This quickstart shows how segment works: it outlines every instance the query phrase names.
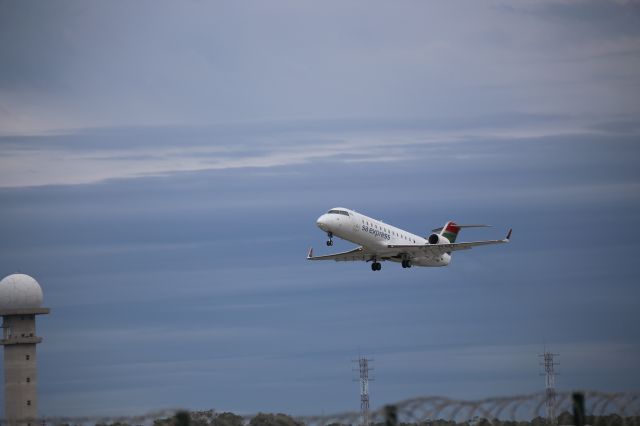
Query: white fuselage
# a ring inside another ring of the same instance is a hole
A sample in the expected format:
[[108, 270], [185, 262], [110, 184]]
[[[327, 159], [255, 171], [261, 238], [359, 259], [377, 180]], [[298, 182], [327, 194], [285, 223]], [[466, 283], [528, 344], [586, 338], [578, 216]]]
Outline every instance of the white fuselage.
[[[318, 227], [326, 232], [343, 239], [362, 246], [368, 250], [376, 253], [379, 260], [387, 260], [400, 262], [404, 259], [398, 256], [398, 250], [389, 249], [388, 245], [429, 245], [428, 241], [422, 237], [351, 210], [337, 207], [336, 211], [343, 211], [349, 214], [326, 213], [320, 216], [317, 220]], [[451, 257], [449, 253], [436, 256], [412, 257], [412, 264], [419, 266], [445, 266], [449, 264]]]

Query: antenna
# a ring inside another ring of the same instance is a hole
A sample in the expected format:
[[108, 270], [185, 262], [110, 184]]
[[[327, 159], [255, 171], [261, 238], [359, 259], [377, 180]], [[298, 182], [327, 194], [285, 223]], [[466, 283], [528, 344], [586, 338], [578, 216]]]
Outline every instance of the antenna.
[[359, 356], [358, 360], [353, 360], [354, 363], [358, 363], [358, 368], [352, 371], [359, 371], [359, 378], [353, 381], [359, 381], [360, 385], [360, 397], [361, 403], [360, 408], [361, 414], [362, 426], [370, 426], [369, 399], [369, 381], [374, 381], [374, 378], [369, 378], [369, 372], [373, 370], [373, 368], [369, 367], [369, 363], [374, 360]]
[[540, 365], [544, 367], [544, 373], [539, 373], [546, 376], [545, 380], [546, 396], [546, 405], [547, 421], [551, 424], [556, 424], [556, 416], [555, 412], [556, 402], [555, 379], [556, 374], [554, 368], [554, 367], [560, 364], [554, 361], [554, 357], [560, 355], [558, 354], [547, 351], [545, 346], [544, 353], [537, 355], [541, 358]]

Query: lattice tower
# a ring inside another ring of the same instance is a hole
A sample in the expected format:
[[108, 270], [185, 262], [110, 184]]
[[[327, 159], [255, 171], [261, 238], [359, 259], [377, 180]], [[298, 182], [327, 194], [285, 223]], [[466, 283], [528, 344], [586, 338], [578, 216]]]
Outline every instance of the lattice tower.
[[360, 385], [360, 401], [361, 421], [362, 421], [361, 425], [366, 426], [370, 426], [370, 411], [369, 388], [369, 382], [374, 380], [369, 374], [374, 368], [369, 367], [369, 363], [373, 361], [373, 359], [368, 359], [364, 357], [359, 357], [358, 360], [353, 361], [358, 363], [359, 378], [358, 380]]
[[544, 353], [538, 356], [543, 359], [540, 361], [540, 365], [544, 367], [544, 373], [540, 374], [545, 376], [545, 381], [546, 397], [545, 401], [547, 420], [550, 424], [556, 424], [556, 415], [555, 411], [556, 403], [555, 376], [556, 376], [555, 367], [560, 364], [554, 361], [554, 357], [560, 355], [547, 351], [545, 347]]

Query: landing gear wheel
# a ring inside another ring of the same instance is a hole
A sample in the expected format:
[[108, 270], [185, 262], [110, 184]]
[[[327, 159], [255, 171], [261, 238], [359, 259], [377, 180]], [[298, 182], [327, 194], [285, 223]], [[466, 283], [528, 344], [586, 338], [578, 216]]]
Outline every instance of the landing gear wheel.
[[377, 262], [373, 262], [371, 265], [372, 272], [373, 271], [380, 271], [381, 269], [381, 263]]
[[326, 240], [326, 244], [327, 246], [331, 246], [333, 245], [333, 241], [332, 240], [328, 240], [327, 242]]
[[406, 259], [408, 260], [402, 260], [402, 267], [405, 268], [411, 268], [412, 264], [411, 265], [411, 260]]

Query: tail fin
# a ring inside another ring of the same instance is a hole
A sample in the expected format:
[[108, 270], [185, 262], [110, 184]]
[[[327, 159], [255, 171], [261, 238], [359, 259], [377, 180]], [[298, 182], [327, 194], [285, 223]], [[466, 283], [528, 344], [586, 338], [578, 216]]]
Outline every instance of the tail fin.
[[446, 238], [450, 243], [454, 243], [461, 228], [454, 222], [450, 221], [446, 223], [446, 224], [442, 229], [440, 233], [440, 235]]
[[459, 225], [452, 221], [448, 221], [444, 227], [435, 229], [431, 232], [439, 232], [441, 236], [445, 237], [450, 243], [454, 243], [461, 229], [466, 228], [489, 227], [491, 225]]

